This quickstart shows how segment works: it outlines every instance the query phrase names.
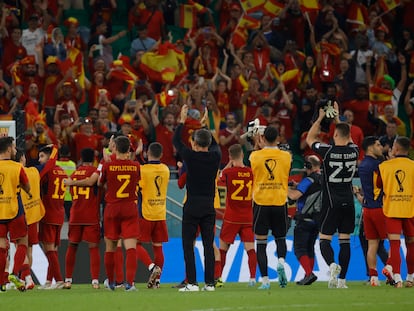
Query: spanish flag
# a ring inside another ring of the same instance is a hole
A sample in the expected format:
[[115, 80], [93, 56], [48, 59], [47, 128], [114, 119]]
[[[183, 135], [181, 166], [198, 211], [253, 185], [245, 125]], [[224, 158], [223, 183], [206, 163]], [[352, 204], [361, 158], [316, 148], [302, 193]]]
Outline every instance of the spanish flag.
[[320, 4], [319, 6], [318, 0], [301, 0], [299, 1], [301, 9], [301, 10], [305, 12], [313, 11], [321, 9], [320, 8]]
[[400, 0], [380, 0], [378, 1], [379, 5], [384, 12], [386, 12], [390, 11], [394, 9], [400, 5]]
[[336, 44], [325, 42], [321, 42], [320, 44], [322, 51], [324, 51], [328, 54], [332, 56], [337, 56], [341, 54], [341, 50], [340, 49]]
[[179, 10], [179, 25], [181, 28], [185, 28], [190, 29], [194, 28], [196, 24], [196, 13], [193, 5], [183, 4], [181, 4]]
[[279, 2], [276, 0], [267, 0], [263, 5], [263, 13], [272, 17], [277, 17], [283, 9], [284, 8], [284, 4]]
[[241, 0], [240, 2], [243, 9], [246, 14], [250, 14], [257, 11], [261, 10], [266, 1], [267, 0]]
[[374, 86], [370, 88], [369, 94], [369, 98], [372, 103], [376, 108], [379, 115], [384, 113], [384, 108], [386, 105], [391, 104], [392, 94], [392, 90], [384, 89], [381, 88], [377, 86]]
[[256, 29], [260, 28], [260, 21], [250, 16], [244, 14], [240, 19], [238, 23], [238, 27], [244, 28], [247, 29]]
[[189, 4], [193, 6], [195, 10], [198, 14], [202, 14], [208, 11], [208, 9], [204, 6], [197, 2], [190, 0], [189, 3]]
[[162, 83], [177, 82], [187, 73], [187, 69], [185, 61], [185, 54], [176, 48], [174, 44], [168, 42], [160, 44], [157, 51], [153, 52], [147, 52], [143, 55], [141, 60], [140, 69], [148, 76], [149, 80]]
[[297, 86], [299, 82], [300, 75], [300, 71], [298, 68], [294, 68], [296, 69], [289, 70], [283, 73], [280, 77], [280, 81], [282, 81], [285, 86], [286, 91], [288, 92], [293, 90], [298, 87]]

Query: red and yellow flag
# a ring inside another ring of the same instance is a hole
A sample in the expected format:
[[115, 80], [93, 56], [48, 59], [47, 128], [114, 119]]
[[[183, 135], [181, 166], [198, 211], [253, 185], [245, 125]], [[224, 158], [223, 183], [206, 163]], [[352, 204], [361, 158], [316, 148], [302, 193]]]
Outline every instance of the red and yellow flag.
[[272, 17], [277, 17], [283, 9], [284, 8], [284, 4], [279, 2], [276, 0], [267, 0], [263, 5], [263, 13]]
[[383, 114], [384, 112], [384, 107], [389, 104], [391, 104], [392, 96], [392, 90], [385, 89], [375, 86], [374, 86], [370, 88], [369, 94], [369, 98], [372, 103], [376, 108], [378, 114]]
[[181, 28], [185, 28], [190, 29], [194, 28], [196, 24], [196, 13], [193, 5], [186, 4], [182, 4], [179, 8], [179, 25]]
[[321, 9], [320, 8], [320, 4], [319, 6], [318, 0], [301, 0], [299, 1], [301, 9], [301, 10], [305, 12], [313, 11]]
[[255, 18], [252, 17], [245, 14], [240, 18], [240, 19], [237, 27], [239, 27], [247, 29], [256, 29], [260, 28], [260, 21]]
[[250, 14], [257, 11], [261, 10], [266, 1], [267, 0], [241, 0], [240, 2], [243, 9], [246, 14]]
[[199, 3], [192, 0], [189, 0], [189, 4], [192, 5], [197, 13], [202, 14], [206, 12], [207, 12], [208, 9], [206, 7]]
[[147, 52], [143, 55], [141, 60], [140, 69], [148, 76], [149, 80], [164, 83], [172, 82], [173, 83], [178, 82], [187, 73], [187, 69], [185, 61], [185, 54], [176, 48], [173, 44], [167, 42], [158, 46], [158, 50], [154, 52]]
[[283, 73], [280, 77], [280, 79], [283, 83], [287, 92], [294, 90], [297, 86], [299, 82], [300, 75], [300, 71], [298, 68], [294, 68], [296, 69], [289, 70]]
[[394, 9], [400, 5], [400, 0], [379, 0], [378, 2], [381, 8], [384, 12], [387, 12]]

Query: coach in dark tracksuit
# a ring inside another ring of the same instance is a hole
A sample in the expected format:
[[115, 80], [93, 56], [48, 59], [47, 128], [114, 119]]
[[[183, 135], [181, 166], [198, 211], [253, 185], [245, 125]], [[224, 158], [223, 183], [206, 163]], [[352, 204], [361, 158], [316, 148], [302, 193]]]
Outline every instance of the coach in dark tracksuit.
[[221, 157], [221, 151], [211, 134], [207, 129], [200, 129], [194, 132], [192, 136], [192, 150], [187, 147], [182, 141], [182, 130], [187, 116], [188, 108], [186, 104], [181, 108], [180, 122], [174, 134], [173, 143], [177, 151], [187, 166], [187, 179], [186, 183], [187, 193], [187, 198], [183, 208], [182, 233], [182, 239], [188, 284], [178, 291], [199, 291], [196, 276], [196, 271], [194, 251], [194, 241], [196, 237], [197, 228], [199, 225], [204, 249], [205, 265], [205, 285], [203, 290], [214, 291], [214, 251], [213, 247], [214, 237], [215, 215], [214, 202], [217, 173], [219, 169]]

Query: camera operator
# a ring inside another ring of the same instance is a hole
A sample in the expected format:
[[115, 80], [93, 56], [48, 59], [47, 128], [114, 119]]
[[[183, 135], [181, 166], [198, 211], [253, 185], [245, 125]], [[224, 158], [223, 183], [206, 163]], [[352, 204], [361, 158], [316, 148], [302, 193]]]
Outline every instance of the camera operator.
[[306, 175], [298, 184], [294, 183], [294, 185], [288, 189], [288, 198], [291, 200], [297, 200], [297, 211], [295, 217], [296, 224], [294, 231], [294, 251], [297, 258], [305, 272], [304, 278], [296, 283], [299, 285], [309, 285], [316, 281], [317, 277], [313, 272], [315, 257], [314, 245], [318, 235], [319, 230], [317, 220], [321, 205], [321, 163], [318, 157], [314, 155], [310, 155], [305, 160], [304, 164], [306, 171]]

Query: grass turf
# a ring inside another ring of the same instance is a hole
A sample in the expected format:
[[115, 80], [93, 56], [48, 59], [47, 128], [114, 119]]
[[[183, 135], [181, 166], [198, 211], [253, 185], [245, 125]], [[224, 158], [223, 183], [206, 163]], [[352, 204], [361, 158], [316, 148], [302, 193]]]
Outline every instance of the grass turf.
[[223, 288], [217, 288], [215, 292], [194, 292], [178, 293], [176, 288], [171, 288], [172, 284], [163, 284], [160, 289], [147, 289], [145, 284], [135, 284], [139, 291], [133, 292], [125, 292], [122, 288], [112, 292], [102, 287], [98, 290], [92, 289], [90, 285], [73, 285], [71, 290], [33, 290], [22, 293], [15, 290], [0, 293], [0, 305], [1, 309], [10, 311], [15, 310], [86, 310], [127, 310], [132, 308], [138, 310], [196, 310], [203, 311], [252, 310], [316, 310], [320, 311], [329, 310], [401, 310], [414, 306], [413, 293], [414, 288], [406, 288], [398, 289], [383, 285], [375, 288], [367, 286], [360, 282], [348, 282], [349, 289], [327, 289], [327, 282], [317, 282], [310, 286], [299, 286], [290, 282], [286, 288], [279, 288], [278, 283], [273, 283], [270, 290], [262, 291], [255, 288], [248, 288], [246, 283], [226, 283]]

